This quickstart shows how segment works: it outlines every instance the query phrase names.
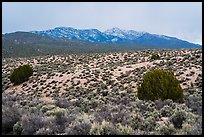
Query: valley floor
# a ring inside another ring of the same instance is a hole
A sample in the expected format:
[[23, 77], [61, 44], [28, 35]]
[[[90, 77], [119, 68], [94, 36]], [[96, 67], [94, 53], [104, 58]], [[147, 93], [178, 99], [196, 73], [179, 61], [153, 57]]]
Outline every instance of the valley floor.
[[[137, 51], [138, 52], [88, 54], [86, 55], [70, 55], [42, 56], [26, 58], [10, 58], [2, 59], [2, 115], [3, 134], [7, 134], [11, 132], [11, 134], [36, 134], [202, 134], [202, 49], [184, 49], [183, 50]], [[167, 70], [173, 70], [175, 75], [180, 82], [181, 87], [184, 89], [185, 100], [182, 104], [174, 102], [171, 100], [143, 101], [138, 99], [137, 94], [137, 87], [142, 81], [144, 73], [157, 68]], [[28, 81], [14, 87], [8, 78], [13, 69], [23, 64], [28, 64], [32, 65], [34, 72]], [[175, 127], [171, 120], [172, 118], [177, 116], [177, 113], [181, 113], [185, 117], [182, 128], [179, 129]], [[160, 54], [161, 59], [152, 61], [149, 56], [155, 52]]]

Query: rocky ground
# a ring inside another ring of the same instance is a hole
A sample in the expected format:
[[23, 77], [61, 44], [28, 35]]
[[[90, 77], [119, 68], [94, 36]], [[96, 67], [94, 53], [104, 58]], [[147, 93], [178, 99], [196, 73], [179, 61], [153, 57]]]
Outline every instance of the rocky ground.
[[[110, 134], [168, 134], [191, 134], [202, 133], [202, 129], [193, 126], [201, 126], [189, 121], [186, 119], [198, 119], [197, 124], [202, 118], [202, 49], [184, 49], [182, 50], [166, 50], [154, 51], [150, 50], [133, 52], [74, 55], [43, 56], [26, 58], [6, 58], [2, 59], [2, 79], [3, 101], [8, 101], [13, 108], [18, 107], [19, 118], [14, 123], [19, 122], [23, 130], [22, 134], [106, 134], [103, 128], [108, 127]], [[185, 90], [185, 103], [181, 104], [172, 102], [172, 100], [158, 101], [162, 106], [158, 108], [158, 103], [150, 101], [149, 102], [139, 100], [136, 95], [138, 85], [142, 82], [143, 73], [156, 68], [167, 70], [173, 70], [175, 75], [180, 82], [181, 87]], [[28, 64], [32, 65], [34, 72], [28, 81], [14, 87], [8, 78], [13, 69], [24, 64]], [[179, 111], [185, 112], [186, 120], [182, 129], [177, 129], [172, 125], [171, 118]], [[42, 123], [35, 128], [30, 129], [26, 129], [26, 125], [28, 121], [25, 117], [33, 119], [32, 112], [43, 116], [38, 117]], [[157, 53], [162, 57], [158, 60], [151, 60], [150, 58], [152, 53]], [[2, 113], [8, 112], [8, 104], [2, 103]], [[60, 120], [58, 114], [63, 122], [61, 124], [57, 124], [56, 120]], [[52, 122], [55, 130], [46, 122]], [[29, 110], [26, 114], [25, 110]]]

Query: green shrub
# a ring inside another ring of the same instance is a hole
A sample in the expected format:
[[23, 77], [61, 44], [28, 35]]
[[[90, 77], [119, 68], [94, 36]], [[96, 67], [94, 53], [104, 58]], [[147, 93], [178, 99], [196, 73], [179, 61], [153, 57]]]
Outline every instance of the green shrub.
[[186, 115], [184, 111], [176, 111], [170, 118], [170, 120], [173, 124], [176, 129], [181, 129], [182, 127], [182, 125], [186, 118]]
[[148, 72], [145, 74], [144, 75], [143, 82], [138, 88], [138, 98], [144, 100], [152, 100], [152, 101], [160, 99], [163, 100], [167, 99], [171, 99], [174, 101], [183, 101], [183, 97], [184, 97], [182, 88], [181, 87], [178, 80], [177, 80], [172, 71], [168, 71], [160, 70], [156, 69]]
[[23, 130], [22, 126], [20, 122], [17, 122], [13, 127], [13, 133], [16, 135], [21, 135], [21, 134]]
[[160, 56], [157, 54], [152, 54], [151, 59], [154, 60], [160, 59]]
[[126, 125], [124, 126], [119, 123], [115, 126], [117, 127], [116, 131], [117, 129], [117, 135], [133, 135], [134, 134], [134, 130], [129, 126]]
[[33, 70], [31, 66], [27, 64], [27, 65], [20, 66], [13, 71], [10, 77], [10, 80], [13, 84], [14, 82], [14, 85], [20, 84], [28, 80], [29, 77], [33, 74]]

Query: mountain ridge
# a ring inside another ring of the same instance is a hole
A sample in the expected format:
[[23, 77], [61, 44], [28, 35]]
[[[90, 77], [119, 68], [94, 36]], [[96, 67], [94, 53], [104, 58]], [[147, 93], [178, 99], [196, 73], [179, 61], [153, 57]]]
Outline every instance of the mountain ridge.
[[28, 32], [16, 32], [8, 34], [3, 34], [2, 37], [2, 57], [4, 58], [17, 57], [25, 57], [47, 55], [52, 55], [73, 54], [79, 54], [96, 53], [115, 52], [122, 51], [139, 50], [147, 48], [146, 45], [128, 45], [116, 44], [94, 43], [89, 42], [81, 40], [72, 40], [64, 38], [53, 38], [46, 36], [39, 36], [39, 35]]
[[69, 27], [63, 27], [65, 28], [60, 27], [56, 27], [56, 29], [52, 29], [42, 32], [37, 31], [35, 32], [27, 32], [19, 31], [11, 33], [2, 34], [2, 57], [23, 57], [43, 55], [69, 54], [74, 54], [110, 52], [127, 51], [153, 49], [170, 49], [193, 48], [200, 48], [203, 46], [196, 44], [190, 43], [186, 41], [180, 40], [178, 38], [161, 35], [152, 34], [145, 32], [137, 32], [133, 30], [126, 31], [122, 30], [116, 29], [109, 30], [102, 32], [96, 29], [86, 29], [82, 30], [76, 29]]
[[[166, 48], [170, 48], [171, 45], [179, 43], [178, 48], [195, 48], [199, 47], [199, 44], [195, 44], [187, 41], [186, 40], [182, 40], [178, 38], [164, 35], [155, 34], [147, 33], [149, 32], [130, 30], [124, 30], [117, 27], [114, 27], [110, 29], [108, 29], [102, 32], [97, 29], [76, 29], [72, 27], [55, 27], [54, 29], [50, 29], [41, 31], [29, 31], [32, 33], [37, 34], [42, 36], [46, 36], [54, 38], [58, 38], [75, 39], [82, 40], [90, 42], [97, 42], [109, 44], [140, 44], [142, 43], [146, 45], [155, 46], [155, 45]], [[174, 49], [177, 46], [173, 46]]]

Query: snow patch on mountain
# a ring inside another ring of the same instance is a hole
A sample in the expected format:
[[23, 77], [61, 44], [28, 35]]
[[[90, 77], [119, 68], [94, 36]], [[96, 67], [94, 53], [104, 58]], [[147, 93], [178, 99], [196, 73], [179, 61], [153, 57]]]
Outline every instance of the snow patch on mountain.
[[146, 33], [146, 32], [137, 31], [131, 30], [123, 30], [116, 27], [114, 27], [114, 28], [106, 30], [104, 33], [108, 35], [117, 36], [118, 37], [127, 39], [131, 40], [138, 39], [136, 38], [140, 37]]

